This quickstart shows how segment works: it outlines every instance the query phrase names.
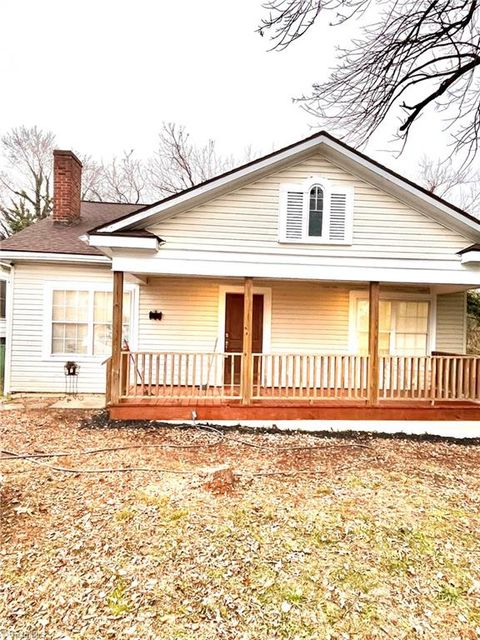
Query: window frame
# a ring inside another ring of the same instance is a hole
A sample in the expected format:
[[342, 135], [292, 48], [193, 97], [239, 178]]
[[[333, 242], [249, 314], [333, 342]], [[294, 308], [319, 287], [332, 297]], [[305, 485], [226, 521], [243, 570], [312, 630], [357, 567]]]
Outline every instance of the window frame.
[[[348, 184], [333, 185], [328, 179], [316, 175], [312, 176], [297, 184], [285, 183], [280, 184], [278, 230], [278, 242], [282, 244], [311, 244], [333, 246], [351, 246], [353, 242], [353, 226], [354, 188]], [[345, 193], [346, 199], [345, 224], [345, 236], [343, 240], [330, 240], [331, 199], [332, 192]], [[294, 239], [286, 237], [287, 217], [287, 200], [288, 192], [295, 192], [302, 193], [302, 237]], [[309, 215], [310, 193], [315, 186], [322, 188], [324, 195], [322, 229], [322, 236], [309, 236]]]
[[[317, 243], [324, 243], [329, 240], [330, 226], [330, 203], [331, 205], [330, 190], [327, 181], [320, 178], [313, 178], [305, 182], [303, 186], [303, 209], [302, 232], [302, 237], [305, 241]], [[321, 235], [315, 236], [309, 234], [310, 212], [310, 197], [311, 191], [316, 187], [322, 189], [323, 193], [322, 231]]]
[[[112, 293], [113, 289], [112, 285], [108, 283], [99, 283], [88, 281], [78, 281], [65, 280], [61, 281], [52, 281], [45, 283], [44, 290], [43, 344], [42, 346], [43, 360], [54, 361], [64, 361], [72, 359], [84, 362], [103, 362], [111, 354], [94, 354], [94, 296], [95, 292], [108, 292]], [[87, 353], [52, 353], [53, 315], [53, 294], [55, 290], [78, 291], [88, 291], [88, 299], [87, 330], [88, 349]], [[129, 346], [133, 350], [137, 349], [138, 335], [138, 285], [130, 284], [124, 284], [124, 293], [130, 293], [131, 298], [129, 342]]]
[[[0, 320], [6, 321], [7, 311], [7, 280], [0, 278]], [[1, 289], [4, 289], [3, 296], [1, 294]]]
[[[436, 295], [428, 293], [398, 292], [381, 292], [380, 300], [387, 300], [393, 302], [429, 302], [429, 307], [427, 325], [426, 348], [426, 356], [429, 356], [435, 350], [436, 338]], [[368, 292], [360, 290], [350, 291], [349, 310], [349, 353], [354, 355], [358, 353], [357, 309], [358, 300], [364, 300], [368, 301]], [[390, 351], [396, 351], [396, 313], [392, 305], [392, 326], [390, 332]], [[395, 356], [395, 352], [389, 354]]]
[[[303, 184], [303, 201], [302, 224], [302, 241], [319, 244], [323, 244], [329, 242], [330, 222], [330, 188], [328, 182], [324, 179], [317, 177], [306, 180]], [[322, 188], [323, 194], [322, 234], [318, 236], [313, 236], [309, 234], [310, 206], [310, 196], [311, 190], [316, 187]]]

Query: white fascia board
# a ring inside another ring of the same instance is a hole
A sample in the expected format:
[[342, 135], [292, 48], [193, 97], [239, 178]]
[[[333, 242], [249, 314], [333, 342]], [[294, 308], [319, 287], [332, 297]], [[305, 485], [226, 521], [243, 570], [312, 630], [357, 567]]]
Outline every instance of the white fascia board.
[[461, 285], [467, 288], [476, 288], [480, 286], [480, 269], [434, 269], [423, 267], [394, 266], [386, 259], [383, 266], [332, 264], [327, 265], [255, 263], [237, 262], [221, 262], [207, 259], [194, 261], [170, 259], [159, 259], [151, 260], [134, 257], [113, 257], [112, 270], [152, 275], [164, 275], [214, 277], [253, 277], [261, 279], [290, 280], [309, 280], [339, 282], [362, 282], [379, 281], [383, 283], [432, 285]]
[[108, 248], [116, 248], [135, 249], [153, 251], [157, 251], [159, 247], [159, 240], [155, 237], [141, 237], [121, 236], [97, 234], [92, 234], [88, 236], [88, 244], [101, 249]]
[[[332, 153], [325, 156], [328, 160], [330, 155], [345, 159], [387, 183], [396, 187], [390, 192], [400, 199], [402, 194], [414, 199], [421, 208], [425, 208], [431, 215], [440, 214], [455, 221], [463, 230], [480, 238], [480, 224], [464, 216], [453, 208], [439, 201], [407, 182], [383, 169], [368, 159], [357, 156], [357, 154], [325, 136], [308, 140], [283, 152], [220, 178], [164, 202], [159, 203], [145, 210], [130, 215], [126, 218], [109, 224], [97, 230], [101, 232], [111, 232], [145, 223], [154, 216], [168, 217], [184, 209], [200, 204], [251, 181], [263, 173], [274, 171], [287, 161], [291, 162], [309, 154], [323, 146]], [[382, 187], [388, 192], [388, 187]]]
[[0, 250], [1, 260], [7, 260], [11, 262], [20, 261], [39, 261], [54, 262], [79, 263], [102, 264], [110, 264], [111, 260], [105, 256], [101, 256], [77, 254], [40, 252], [16, 251]]
[[475, 263], [480, 263], [480, 251], [476, 250], [471, 250], [473, 251], [468, 251], [462, 254], [461, 259], [462, 264]]

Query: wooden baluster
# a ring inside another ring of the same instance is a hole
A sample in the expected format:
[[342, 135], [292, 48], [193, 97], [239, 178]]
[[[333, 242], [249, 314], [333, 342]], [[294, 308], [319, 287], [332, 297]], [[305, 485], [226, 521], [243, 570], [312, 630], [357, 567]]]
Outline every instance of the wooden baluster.
[[367, 357], [360, 355], [360, 390], [362, 399], [366, 399], [366, 391], [367, 387], [366, 378], [366, 372], [368, 369], [368, 355]]
[[146, 354], [142, 352], [141, 357], [141, 362], [140, 377], [141, 387], [140, 392], [141, 396], [145, 396], [145, 381], [146, 359]]
[[160, 354], [157, 353], [155, 359], [155, 394], [158, 398], [159, 393], [159, 389], [160, 369]]
[[403, 389], [403, 394], [405, 398], [408, 398], [408, 376], [409, 360], [408, 356], [404, 356], [403, 359], [403, 379], [402, 383]]
[[148, 374], [149, 378], [148, 379], [148, 395], [151, 396], [152, 387], [153, 367], [153, 355], [151, 352], [148, 356], [149, 367], [148, 368], [149, 373]]
[[475, 385], [475, 375], [476, 371], [475, 362], [475, 358], [471, 357], [469, 360], [467, 383], [468, 392], [468, 396], [470, 400], [476, 400]]
[[137, 396], [138, 392], [138, 388], [139, 380], [138, 381], [139, 362], [138, 353], [135, 353], [134, 356], [133, 369], [134, 367], [132, 379], [133, 377], [133, 396]]
[[474, 360], [474, 371], [473, 380], [475, 391], [473, 395], [474, 399], [479, 400], [480, 398], [480, 357], [476, 357]]
[[333, 385], [333, 394], [334, 398], [338, 398], [339, 394], [339, 364], [337, 355], [332, 355], [332, 363]]
[[444, 393], [445, 395], [444, 386], [445, 379], [444, 376], [444, 368], [445, 360], [443, 357], [439, 357], [437, 363], [437, 370], [438, 386], [437, 397], [440, 399], [444, 399]]
[[459, 358], [457, 363], [456, 374], [456, 382], [454, 388], [454, 399], [468, 398], [468, 390], [465, 394], [464, 383], [464, 370], [466, 369], [467, 359], [465, 358]]
[[131, 359], [131, 354], [130, 352], [126, 352], [126, 358], [127, 362], [126, 367], [126, 394], [128, 397], [131, 393], [131, 371], [130, 367]]
[[175, 383], [176, 369], [176, 354], [174, 353], [170, 353], [168, 354], [170, 365], [170, 395], [173, 397], [175, 394], [174, 387]]
[[332, 357], [331, 355], [327, 355], [327, 379], [326, 383], [327, 387], [327, 393], [326, 395], [330, 396], [333, 392], [332, 368]]
[[163, 360], [163, 382], [162, 395], [165, 396], [167, 395], [166, 390], [167, 385], [168, 369], [167, 354], [163, 352], [162, 356]]
[[445, 399], [449, 399], [450, 395], [450, 373], [452, 361], [451, 358], [447, 357], [445, 361], [444, 366], [444, 373], [445, 377], [444, 384], [445, 395]]

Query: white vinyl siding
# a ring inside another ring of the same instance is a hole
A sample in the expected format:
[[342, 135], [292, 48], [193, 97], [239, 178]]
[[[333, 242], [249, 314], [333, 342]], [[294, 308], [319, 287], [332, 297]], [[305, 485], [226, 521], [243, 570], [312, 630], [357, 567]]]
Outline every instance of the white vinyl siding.
[[[323, 264], [322, 258], [343, 258], [365, 258], [365, 266], [371, 265], [373, 259], [379, 258], [412, 260], [421, 260], [424, 268], [441, 269], [446, 267], [461, 270], [460, 257], [456, 253], [472, 241], [404, 204], [388, 194], [348, 173], [317, 154], [309, 159], [202, 205], [148, 227], [166, 241], [154, 259], [205, 259], [209, 252], [219, 252], [218, 261], [234, 260], [240, 254], [245, 261], [258, 262], [258, 254], [262, 253], [262, 261], [285, 265], [301, 263], [307, 265]], [[354, 193], [352, 245], [279, 243], [278, 227], [281, 185], [300, 184], [318, 174], [330, 182], [332, 189], [350, 188]]]
[[466, 292], [437, 295], [436, 351], [458, 354], [464, 354], [466, 350]]
[[[140, 287], [139, 320], [139, 350], [190, 351], [223, 351], [224, 347], [218, 340], [219, 286], [237, 286], [239, 282], [209, 279], [167, 278], [151, 278], [148, 285]], [[296, 352], [349, 353], [349, 290], [345, 287], [330, 287], [322, 284], [258, 281], [254, 286], [271, 288], [272, 296], [271, 325], [271, 353]], [[153, 309], [162, 310], [163, 316], [161, 321], [148, 320], [148, 312]]]
[[18, 263], [15, 268], [15, 280], [13, 296], [12, 359], [10, 391], [44, 392], [65, 392], [63, 365], [71, 358], [80, 364], [79, 380], [79, 392], [103, 392], [105, 388], [105, 368], [102, 357], [78, 356], [70, 358], [58, 356], [45, 358], [45, 286], [50, 282], [63, 281], [73, 283], [87, 282], [96, 283], [104, 287], [112, 285], [112, 276], [109, 266], [71, 265], [39, 263]]

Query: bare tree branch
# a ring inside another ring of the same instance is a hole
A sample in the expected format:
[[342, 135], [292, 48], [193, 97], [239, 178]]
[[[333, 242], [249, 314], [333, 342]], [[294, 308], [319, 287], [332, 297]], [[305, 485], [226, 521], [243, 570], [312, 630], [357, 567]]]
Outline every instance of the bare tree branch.
[[52, 207], [52, 202], [50, 192], [50, 184], [55, 136], [51, 131], [42, 131], [35, 126], [30, 128], [23, 126], [13, 129], [2, 137], [0, 141], [0, 151], [4, 161], [5, 167], [0, 174], [0, 225], [4, 234], [9, 235], [50, 214]]
[[[421, 116], [432, 108], [442, 111], [456, 109], [456, 115], [447, 121], [446, 128], [450, 128], [455, 151], [464, 150], [466, 162], [471, 161], [478, 149], [480, 128], [480, 0], [383, 0], [373, 3], [368, 0], [270, 0], [265, 6], [269, 14], [258, 29], [262, 34], [269, 30], [276, 49], [284, 49], [306, 33], [323, 14], [334, 14], [334, 24], [362, 15], [368, 24], [361, 27], [361, 36], [353, 40], [347, 49], [339, 49], [338, 64], [326, 82], [314, 84], [310, 95], [303, 96], [297, 100], [309, 113], [319, 117], [357, 144], [363, 145], [389, 114], [400, 116], [397, 136], [405, 142], [413, 126]], [[382, 11], [375, 17], [366, 12], [374, 6]]]
[[471, 167], [463, 165], [456, 167], [450, 159], [443, 161], [425, 156], [420, 161], [417, 179], [426, 189], [455, 204], [480, 219], [480, 172]]
[[[237, 164], [233, 156], [222, 156], [217, 151], [215, 142], [209, 139], [206, 144], [198, 145], [193, 143], [184, 126], [171, 123], [164, 123], [158, 137], [158, 146], [153, 157], [148, 164], [148, 172], [151, 191], [157, 195], [167, 196], [191, 187], [202, 182], [231, 168]], [[249, 147], [245, 152], [246, 160], [252, 155]]]

